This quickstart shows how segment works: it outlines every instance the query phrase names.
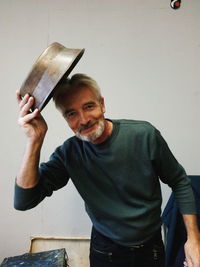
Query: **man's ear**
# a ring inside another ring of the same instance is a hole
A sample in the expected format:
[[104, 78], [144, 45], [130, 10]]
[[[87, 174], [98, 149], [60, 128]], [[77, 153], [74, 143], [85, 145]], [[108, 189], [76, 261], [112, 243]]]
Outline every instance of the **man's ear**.
[[104, 114], [106, 110], [105, 107], [104, 98], [102, 97], [101, 96], [100, 102], [102, 109], [102, 110]]

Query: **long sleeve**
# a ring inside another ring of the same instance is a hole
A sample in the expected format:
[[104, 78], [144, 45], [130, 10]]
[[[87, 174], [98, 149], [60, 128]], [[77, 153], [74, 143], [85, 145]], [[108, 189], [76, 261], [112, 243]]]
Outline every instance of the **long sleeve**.
[[56, 150], [51, 156], [48, 162], [40, 164], [39, 169], [39, 183], [35, 187], [26, 189], [22, 188], [15, 184], [14, 205], [15, 209], [20, 210], [25, 210], [30, 209], [36, 206], [47, 196], [51, 196], [54, 191], [59, 189], [66, 185], [69, 179], [69, 176], [66, 167], [66, 162], [64, 150], [63, 146], [56, 148]]
[[194, 197], [190, 182], [184, 169], [178, 162], [170, 150], [167, 144], [157, 129], [155, 135], [155, 150], [153, 151], [154, 155], [154, 165], [158, 175], [161, 181], [169, 185], [172, 189], [174, 193], [175, 198], [180, 211], [183, 214], [196, 214], [196, 209]]

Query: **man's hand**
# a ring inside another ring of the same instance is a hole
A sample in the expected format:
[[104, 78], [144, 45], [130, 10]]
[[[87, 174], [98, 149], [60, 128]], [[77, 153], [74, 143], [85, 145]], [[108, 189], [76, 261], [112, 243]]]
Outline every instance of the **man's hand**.
[[189, 215], [183, 215], [183, 217], [187, 231], [188, 238], [186, 243], [185, 244], [184, 248], [185, 252], [185, 260], [184, 265], [190, 267], [200, 267], [200, 234], [197, 226], [197, 222], [196, 215], [192, 215], [187, 214]]
[[33, 97], [26, 94], [22, 100], [19, 91], [16, 92], [16, 93], [20, 111], [19, 114], [18, 122], [19, 124], [23, 129], [25, 133], [28, 138], [28, 141], [37, 142], [43, 142], [47, 129], [47, 125], [39, 110], [37, 109], [36, 109], [32, 112], [30, 112], [31, 109], [34, 103], [34, 99]]
[[185, 244], [184, 249], [185, 247], [185, 258], [186, 256], [185, 262], [184, 264], [189, 267], [200, 267], [200, 240], [190, 241], [189, 239]]

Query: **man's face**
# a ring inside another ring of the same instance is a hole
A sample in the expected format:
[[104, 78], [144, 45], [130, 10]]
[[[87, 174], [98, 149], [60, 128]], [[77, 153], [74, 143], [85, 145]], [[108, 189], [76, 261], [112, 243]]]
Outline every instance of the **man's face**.
[[93, 142], [103, 134], [105, 126], [105, 122], [104, 115], [105, 109], [103, 97], [99, 100], [95, 94], [90, 88], [86, 87], [79, 87], [81, 88], [71, 89], [63, 99], [60, 106], [61, 113], [62, 113], [69, 126], [73, 131], [77, 137], [85, 141]]

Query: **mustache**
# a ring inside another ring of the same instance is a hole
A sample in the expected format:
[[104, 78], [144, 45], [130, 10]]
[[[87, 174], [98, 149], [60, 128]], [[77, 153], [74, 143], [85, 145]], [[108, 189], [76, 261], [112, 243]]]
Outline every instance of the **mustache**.
[[84, 124], [80, 125], [79, 129], [78, 127], [78, 132], [80, 132], [84, 130], [86, 130], [90, 128], [96, 124], [96, 121], [94, 122], [95, 121], [91, 122], [93, 121], [89, 122], [88, 123], [83, 125]]

